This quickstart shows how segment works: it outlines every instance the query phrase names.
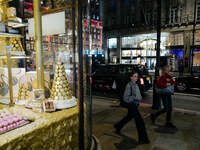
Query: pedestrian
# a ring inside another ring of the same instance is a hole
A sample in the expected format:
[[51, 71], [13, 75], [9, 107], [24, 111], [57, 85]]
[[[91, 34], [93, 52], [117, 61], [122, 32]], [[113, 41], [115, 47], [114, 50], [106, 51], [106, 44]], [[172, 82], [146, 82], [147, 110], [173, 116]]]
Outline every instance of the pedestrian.
[[178, 68], [179, 72], [179, 76], [183, 76], [184, 68], [183, 64], [181, 63], [183, 62], [181, 62]]
[[[165, 109], [160, 110], [154, 114], [150, 114], [151, 120], [154, 124], [155, 123], [155, 119], [159, 116], [164, 113], [167, 113], [166, 118], [166, 124], [164, 124], [168, 127], [176, 128], [177, 127], [173, 125], [171, 121], [172, 105], [172, 99], [170, 94], [163, 94], [165, 95], [160, 95], [160, 96], [163, 102], [164, 108]], [[173, 79], [169, 74], [169, 68], [168, 66], [164, 66], [162, 69], [161, 75], [158, 80], [156, 84], [156, 87], [159, 88], [163, 89], [170, 85], [174, 84], [175, 87], [177, 83], [177, 82], [173, 80]]]
[[136, 126], [138, 133], [138, 138], [140, 142], [146, 143], [150, 143], [146, 130], [145, 126], [144, 121], [140, 113], [137, 108], [138, 108], [139, 104], [142, 99], [142, 98], [139, 87], [138, 86], [136, 83], [136, 82], [138, 79], [138, 73], [134, 71], [130, 74], [131, 81], [126, 85], [126, 86], [124, 94], [124, 98], [123, 96], [126, 106], [124, 106], [128, 109], [128, 113], [127, 114], [121, 121], [114, 125], [115, 129], [116, 129], [116, 133], [120, 133], [120, 132], [124, 125], [131, 121], [132, 119], [133, 118], [134, 118], [136, 125]]
[[121, 104], [119, 105], [124, 107], [124, 103], [125, 103], [123, 99], [123, 97], [126, 85], [129, 81], [127, 74], [126, 76], [125, 73], [124, 68], [120, 68], [119, 71], [119, 73], [116, 78], [117, 90], [120, 103]]

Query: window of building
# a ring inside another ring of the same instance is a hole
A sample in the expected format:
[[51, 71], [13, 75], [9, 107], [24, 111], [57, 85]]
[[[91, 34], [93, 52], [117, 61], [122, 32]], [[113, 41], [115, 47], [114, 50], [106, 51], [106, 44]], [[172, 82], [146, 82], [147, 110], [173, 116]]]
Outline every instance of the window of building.
[[115, 0], [111, 0], [110, 10], [111, 12], [115, 12]]
[[135, 18], [135, 14], [132, 14], [132, 26], [134, 26], [135, 20], [134, 22]]
[[155, 8], [154, 13], [154, 25], [157, 25], [157, 10]]
[[98, 39], [100, 39], [100, 35], [98, 35]]
[[177, 6], [171, 6], [171, 23], [177, 22], [177, 17], [178, 15], [177, 10]]
[[100, 33], [100, 29], [97, 29], [98, 33]]
[[97, 16], [97, 20], [99, 20], [99, 16]]
[[130, 16], [128, 15], [126, 15], [125, 20], [125, 27], [128, 28], [130, 27]]
[[147, 11], [146, 12], [146, 20], [149, 27], [151, 24], [151, 11], [149, 10]]
[[96, 39], [96, 34], [94, 34], [94, 39]]
[[182, 22], [182, 4], [180, 7], [180, 22]]
[[95, 15], [93, 15], [93, 19], [95, 19]]
[[96, 28], [94, 28], [94, 33], [96, 33]]
[[200, 2], [198, 2], [197, 5], [197, 20], [200, 20]]
[[108, 41], [108, 46], [110, 49], [113, 48], [117, 48], [117, 38], [110, 38]]
[[111, 29], [114, 30], [115, 28], [115, 19], [111, 19]]
[[130, 5], [130, 0], [125, 0], [125, 5]]

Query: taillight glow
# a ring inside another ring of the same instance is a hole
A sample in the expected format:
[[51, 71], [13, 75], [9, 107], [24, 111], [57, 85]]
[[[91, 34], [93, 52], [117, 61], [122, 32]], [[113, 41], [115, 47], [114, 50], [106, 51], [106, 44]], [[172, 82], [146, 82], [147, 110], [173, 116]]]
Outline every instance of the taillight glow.
[[140, 78], [140, 84], [143, 85], [144, 85], [144, 79], [142, 78]]

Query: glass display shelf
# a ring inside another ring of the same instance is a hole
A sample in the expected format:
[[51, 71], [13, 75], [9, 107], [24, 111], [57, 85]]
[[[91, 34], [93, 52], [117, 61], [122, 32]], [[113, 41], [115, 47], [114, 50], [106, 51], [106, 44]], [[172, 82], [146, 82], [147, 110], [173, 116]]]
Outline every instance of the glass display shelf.
[[18, 34], [14, 34], [10, 33], [0, 32], [0, 37], [24, 37], [25, 35]]
[[8, 26], [12, 26], [14, 28], [28, 26], [30, 24], [25, 22], [20, 22], [12, 20], [8, 20]]

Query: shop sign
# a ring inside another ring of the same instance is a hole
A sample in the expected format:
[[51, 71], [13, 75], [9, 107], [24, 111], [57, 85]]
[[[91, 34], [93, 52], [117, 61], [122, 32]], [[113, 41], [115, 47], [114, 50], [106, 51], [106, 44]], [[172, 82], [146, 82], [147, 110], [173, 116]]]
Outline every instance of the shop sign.
[[[62, 12], [56, 13], [42, 16], [42, 36], [50, 35], [61, 34], [65, 33], [65, 13], [64, 11]], [[35, 33], [34, 18], [30, 18], [32, 19], [28, 19], [28, 20], [29, 26], [28, 24], [29, 37], [35, 37]]]

